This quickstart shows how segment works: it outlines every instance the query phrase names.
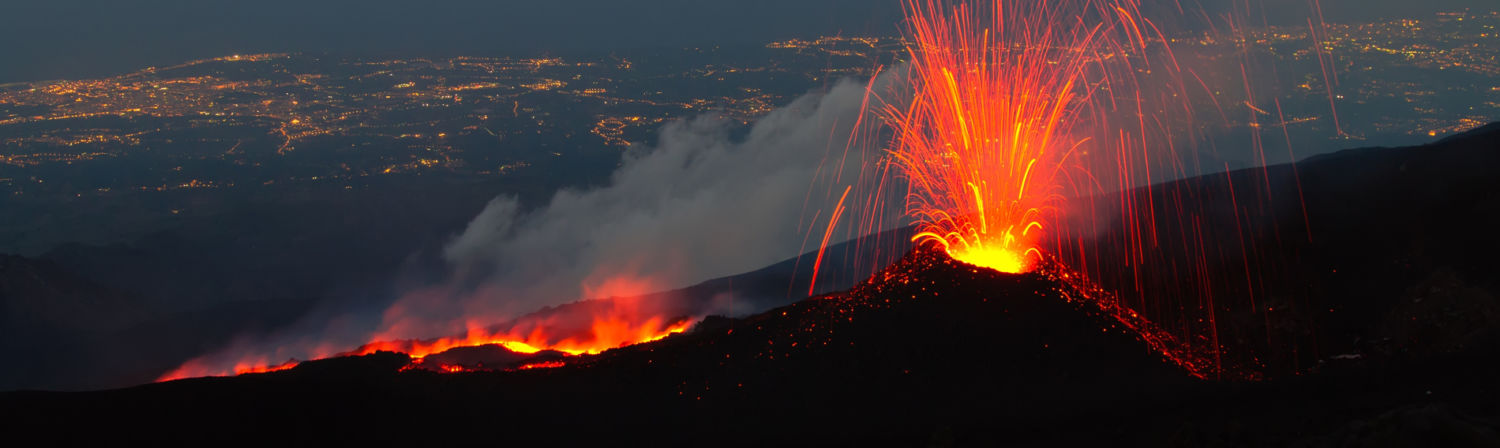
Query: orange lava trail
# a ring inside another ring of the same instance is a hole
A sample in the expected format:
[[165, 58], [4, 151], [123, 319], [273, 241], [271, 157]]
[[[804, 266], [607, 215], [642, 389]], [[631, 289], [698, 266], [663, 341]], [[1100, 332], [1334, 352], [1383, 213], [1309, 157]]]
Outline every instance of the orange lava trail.
[[847, 186], [831, 216], [820, 246], [816, 259], [808, 292], [809, 295], [813, 295], [817, 285], [817, 277], [831, 237], [837, 224], [842, 216], [845, 209], [844, 203], [847, 198], [852, 188]]

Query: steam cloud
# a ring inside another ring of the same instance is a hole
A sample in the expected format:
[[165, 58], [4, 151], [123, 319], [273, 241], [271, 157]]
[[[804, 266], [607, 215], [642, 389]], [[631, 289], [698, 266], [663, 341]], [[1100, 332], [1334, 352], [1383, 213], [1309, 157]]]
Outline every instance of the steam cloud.
[[[811, 228], [820, 232], [844, 187], [880, 157], [867, 139], [849, 139], [858, 122], [864, 128], [877, 121], [864, 115], [867, 86], [845, 79], [824, 92], [810, 93], [756, 121], [743, 139], [731, 138], [732, 124], [709, 115], [665, 125], [655, 146], [636, 145], [626, 152], [622, 164], [605, 187], [589, 190], [563, 190], [541, 208], [523, 212], [514, 196], [496, 197], [445, 249], [445, 257], [455, 270], [449, 284], [409, 293], [385, 313], [387, 336], [423, 337], [463, 330], [464, 318], [512, 316], [550, 305], [583, 299], [648, 293], [751, 270], [794, 256], [820, 243], [820, 235], [805, 239]], [[877, 80], [878, 86], [893, 87], [894, 70]]]

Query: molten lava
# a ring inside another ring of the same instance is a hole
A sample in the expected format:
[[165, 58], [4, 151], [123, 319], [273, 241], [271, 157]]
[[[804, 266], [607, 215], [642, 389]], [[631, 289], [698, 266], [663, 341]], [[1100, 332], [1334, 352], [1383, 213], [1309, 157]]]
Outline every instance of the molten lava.
[[[408, 354], [415, 360], [456, 348], [489, 345], [498, 345], [516, 353], [531, 354], [549, 350], [574, 355], [597, 354], [610, 349], [659, 340], [673, 334], [685, 332], [693, 323], [686, 319], [669, 320], [659, 317], [646, 318], [643, 322], [630, 322], [619, 316], [604, 316], [596, 319], [588, 331], [570, 335], [553, 333], [545, 323], [528, 323], [503, 331], [492, 332], [479, 328], [474, 328], [464, 337], [447, 338], [425, 341], [382, 341], [368, 344], [349, 354], [361, 355], [384, 351], [398, 352]], [[522, 330], [529, 327], [530, 331]]]
[[1022, 273], [1029, 270], [1030, 266], [1022, 255], [1008, 249], [994, 249], [983, 247], [979, 247], [967, 250], [954, 251], [950, 248], [948, 252], [954, 259], [968, 264], [987, 268], [1006, 273]]
[[1097, 8], [1081, 2], [1000, 2], [972, 7], [962, 3], [945, 14], [936, 1], [906, 1], [913, 101], [904, 107], [887, 106], [884, 116], [894, 135], [890, 156], [908, 182], [906, 211], [920, 227], [914, 242], [939, 246], [951, 256], [966, 263], [1011, 273], [1028, 272], [1040, 254], [1038, 247], [1044, 222], [1063, 198], [1062, 189], [1071, 157], [1089, 140], [1073, 129], [1081, 124], [1079, 112], [1089, 107], [1090, 91], [1085, 87], [1090, 66], [1099, 63], [1104, 24], [1092, 24], [1080, 18]]
[[[382, 351], [405, 353], [413, 359], [410, 367], [451, 373], [485, 369], [445, 363], [423, 364], [427, 357], [459, 348], [495, 345], [517, 354], [537, 354], [550, 351], [562, 356], [576, 356], [597, 354], [611, 349], [659, 340], [671, 335], [686, 331], [695, 320], [688, 317], [669, 317], [660, 305], [637, 298], [614, 298], [579, 303], [527, 316], [501, 328], [472, 325], [464, 336], [422, 340], [395, 340], [389, 335], [376, 335], [376, 341], [354, 350], [340, 353], [319, 353], [314, 358], [366, 355]], [[276, 364], [261, 356], [233, 360], [233, 370], [218, 366], [209, 359], [195, 359], [161, 377], [157, 381], [167, 381], [184, 378], [273, 372], [292, 368], [299, 364], [294, 360]], [[564, 366], [564, 361], [546, 360], [525, 363], [516, 368], [522, 370]]]
[[520, 366], [515, 370], [529, 370], [561, 367], [565, 365], [565, 362], [559, 361], [544, 361], [546, 362], [531, 363]]

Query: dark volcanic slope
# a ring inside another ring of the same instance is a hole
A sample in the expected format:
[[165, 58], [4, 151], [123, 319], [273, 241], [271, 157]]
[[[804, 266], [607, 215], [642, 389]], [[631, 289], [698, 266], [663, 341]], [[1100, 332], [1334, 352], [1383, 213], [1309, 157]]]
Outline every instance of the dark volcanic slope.
[[0, 358], [8, 360], [0, 370], [0, 391], [21, 387], [61, 389], [119, 387], [123, 381], [145, 381], [159, 376], [165, 366], [202, 351], [204, 346], [222, 344], [235, 334], [271, 322], [291, 320], [306, 307], [304, 303], [276, 301], [230, 303], [195, 312], [178, 314], [165, 318], [139, 296], [96, 283], [55, 262], [0, 254]]
[[574, 442], [618, 437], [637, 442], [740, 444], [782, 441], [859, 440], [919, 445], [935, 435], [969, 434], [986, 427], [985, 436], [1016, 440], [1048, 436], [1082, 416], [1110, 416], [1123, 406], [1156, 410], [1173, 391], [1193, 390], [1199, 384], [1128, 334], [1056, 296], [1053, 285], [1036, 276], [1008, 276], [961, 265], [936, 255], [913, 255], [868, 283], [848, 292], [803, 302], [743, 320], [711, 319], [690, 333], [651, 344], [613, 351], [560, 369], [444, 375], [415, 371], [396, 373], [405, 357], [389, 355], [308, 363], [292, 371], [234, 378], [190, 380], [105, 392], [75, 394], [19, 393], [5, 395], [0, 410], [6, 422], [32, 428], [65, 427], [81, 420], [123, 426], [111, 439], [239, 440], [233, 435], [249, 426], [299, 433], [430, 429], [436, 434], [476, 437], [490, 433], [507, 440]]
[[[589, 441], [637, 445], [742, 445], [838, 443], [862, 445], [1104, 443], [1283, 443], [1315, 437], [1362, 438], [1375, 427], [1378, 437], [1404, 437], [1411, 418], [1435, 420], [1447, 425], [1420, 435], [1493, 437], [1491, 423], [1456, 414], [1494, 412], [1489, 381], [1500, 369], [1467, 359], [1449, 361], [1466, 367], [1439, 371], [1390, 369], [1376, 376], [1325, 374], [1318, 379], [1259, 384], [1196, 381], [1088, 304], [1064, 302], [1057, 285], [1037, 275], [1014, 276], [976, 269], [933, 254], [916, 253], [852, 291], [809, 300], [742, 320], [710, 319], [689, 333], [580, 360], [566, 367], [533, 371], [444, 374], [398, 370], [408, 359], [395, 353], [312, 362], [286, 372], [228, 378], [190, 380], [96, 393], [13, 393], [0, 396], [0, 416], [7, 424], [70, 441], [74, 439], [193, 444], [245, 441], [247, 431], [266, 441], [482, 441], [576, 445]], [[86, 421], [90, 431], [70, 431]], [[1287, 407], [1290, 400], [1313, 405]]]
[[[49, 355], [60, 352], [102, 354], [94, 350], [97, 336], [139, 324], [148, 315], [137, 306], [138, 298], [86, 280], [53, 262], [0, 254], [0, 353], [6, 354], [7, 366], [0, 369], [0, 390], [17, 384], [56, 385], [50, 377], [60, 369], [80, 368], [89, 364], [70, 359], [58, 361]], [[112, 358], [117, 364], [121, 358]]]
[[[1337, 358], [1357, 357], [1374, 363], [1456, 352], [1500, 335], [1500, 238], [1500, 122], [1423, 146], [1404, 148], [1366, 148], [1315, 157], [1295, 164], [1242, 170], [1165, 183], [1133, 191], [1135, 198], [1151, 197], [1157, 214], [1139, 213], [1132, 224], [1116, 222], [1091, 236], [1086, 263], [1061, 250], [1069, 265], [1084, 270], [1105, 289], [1119, 293], [1124, 303], [1185, 340], [1218, 339], [1226, 364], [1252, 366], [1275, 378], [1308, 373]], [[1143, 262], [1132, 263], [1132, 241], [1141, 242]], [[1155, 236], [1143, 230], [1135, 240], [1132, 229], [1160, 229]]]

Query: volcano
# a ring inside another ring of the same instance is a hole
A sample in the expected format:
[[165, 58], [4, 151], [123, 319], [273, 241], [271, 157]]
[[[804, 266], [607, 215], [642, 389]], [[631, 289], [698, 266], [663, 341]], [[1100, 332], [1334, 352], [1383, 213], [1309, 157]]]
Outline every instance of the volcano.
[[[81, 393], [19, 392], [0, 394], [0, 422], [63, 443], [209, 444], [214, 443], [459, 443], [681, 445], [1082, 445], [1394, 445], [1493, 446], [1500, 441], [1500, 397], [1493, 379], [1500, 376], [1495, 273], [1497, 206], [1500, 126], [1491, 126], [1426, 146], [1349, 151], [1299, 162], [1310, 216], [1287, 213], [1262, 218], [1285, 236], [1311, 231], [1313, 242], [1277, 244], [1273, 235], [1254, 240], [1294, 261], [1295, 276], [1268, 278], [1268, 291], [1309, 291], [1297, 313], [1221, 313], [1219, 355], [1276, 353], [1277, 341], [1238, 335], [1299, 334], [1313, 341], [1289, 357], [1303, 360], [1295, 370], [1216, 361], [1229, 367], [1205, 371], [1211, 352], [1163, 327], [1131, 318], [1132, 309], [1108, 297], [1109, 279], [1083, 281], [1062, 265], [1045, 265], [1027, 274], [1006, 274], [958, 262], [931, 248], [917, 249], [847, 291], [828, 293], [743, 318], [711, 317], [665, 339], [589, 355], [517, 354], [500, 347], [472, 347], [431, 355], [423, 363], [462, 365], [464, 369], [415, 368], [409, 355], [389, 352], [305, 362], [287, 370], [222, 378], [187, 379], [117, 390]], [[1274, 166], [1186, 180], [1180, 184], [1245, 183], [1244, 178], [1290, 170]], [[1160, 266], [1163, 278], [1188, 267]], [[1291, 176], [1272, 176], [1275, 188]]]
[[[45, 424], [61, 414], [149, 416], [149, 421], [132, 422], [110, 437], [151, 443], [163, 434], [152, 426], [169, 422], [182, 440], [210, 440], [248, 424], [313, 435], [325, 428], [431, 428], [444, 436], [476, 440], [486, 433], [502, 434], [505, 441], [570, 444], [587, 440], [650, 440], [668, 444], [792, 442], [841, 439], [851, 433], [877, 440], [919, 443], [950, 428], [989, 427], [1000, 417], [1018, 428], [1051, 426], [1081, 412], [1107, 414], [1120, 402], [1147, 406], [1171, 391], [1196, 389], [1199, 382], [1117, 322], [1086, 303], [1066, 300], [1066, 286], [1039, 274], [1011, 275], [963, 264], [934, 251], [916, 251], [852, 290], [814, 298], [743, 319], [710, 318], [686, 333], [593, 356], [570, 357], [564, 366], [546, 369], [443, 374], [411, 368], [407, 356], [389, 352], [304, 363], [287, 371], [233, 377], [184, 380], [116, 391], [76, 395], [15, 394], [5, 397], [7, 421]], [[591, 428], [586, 434], [569, 429], [582, 421]], [[432, 355], [461, 357], [463, 352]]]

